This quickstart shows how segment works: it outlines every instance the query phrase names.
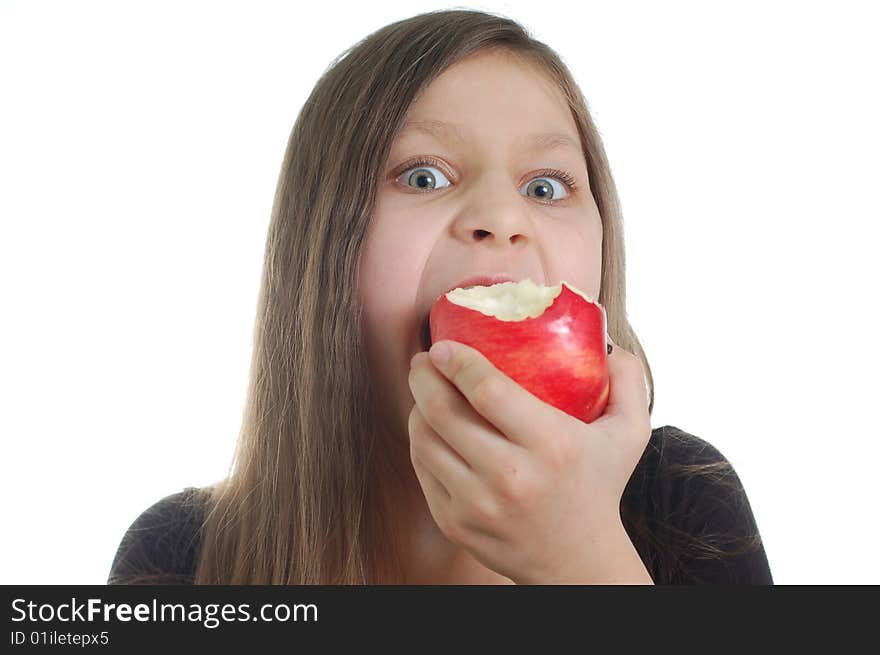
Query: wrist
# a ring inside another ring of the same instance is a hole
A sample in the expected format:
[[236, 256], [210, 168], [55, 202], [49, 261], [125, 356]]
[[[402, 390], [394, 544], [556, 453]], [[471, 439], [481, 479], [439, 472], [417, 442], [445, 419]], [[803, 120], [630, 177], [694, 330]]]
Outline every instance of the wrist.
[[564, 563], [564, 570], [541, 574], [515, 580], [516, 584], [537, 585], [586, 585], [605, 584], [614, 585], [635, 584], [654, 585], [653, 580], [621, 522], [617, 520], [605, 530], [599, 531], [597, 538], [585, 544], [581, 555]]

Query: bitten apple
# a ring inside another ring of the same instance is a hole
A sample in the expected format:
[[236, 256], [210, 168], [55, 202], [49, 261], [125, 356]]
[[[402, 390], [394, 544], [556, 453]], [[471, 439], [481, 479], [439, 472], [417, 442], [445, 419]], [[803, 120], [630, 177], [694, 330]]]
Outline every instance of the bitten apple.
[[453, 289], [438, 298], [430, 308], [429, 321], [431, 342], [448, 339], [466, 344], [478, 350], [501, 371], [540, 399], [587, 423], [601, 416], [607, 404], [609, 389], [606, 345], [606, 316], [604, 307], [566, 281], [550, 286], [538, 285], [528, 278], [520, 281]]

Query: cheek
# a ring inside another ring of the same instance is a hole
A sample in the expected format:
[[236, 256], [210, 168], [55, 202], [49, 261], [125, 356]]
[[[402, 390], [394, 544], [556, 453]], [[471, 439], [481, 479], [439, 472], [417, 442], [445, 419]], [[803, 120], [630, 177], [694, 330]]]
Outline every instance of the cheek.
[[361, 295], [365, 305], [365, 312], [377, 320], [391, 320], [405, 307], [413, 308], [418, 281], [421, 275], [420, 265], [414, 250], [407, 247], [407, 237], [405, 233], [389, 231], [385, 233], [377, 231], [365, 248], [361, 264]]
[[564, 278], [594, 297], [598, 297], [601, 281], [602, 259], [602, 235], [601, 222], [597, 228], [595, 224], [581, 224], [555, 234], [552, 243], [548, 244], [547, 251], [550, 257], [548, 275], [554, 282]]
[[[411, 345], [413, 324], [416, 320], [416, 303], [419, 283], [424, 269], [423, 247], [413, 240], [422, 237], [417, 230], [402, 228], [390, 213], [376, 213], [365, 242], [360, 265], [359, 292], [364, 308], [365, 329], [370, 338], [370, 343], [378, 350], [377, 355], [395, 360], [405, 356]], [[405, 362], [408, 369], [408, 357]]]
[[413, 239], [422, 238], [415, 230], [394, 226], [387, 215], [381, 215], [369, 231], [361, 256], [359, 284], [359, 297], [363, 305], [363, 330], [373, 388], [387, 428], [400, 434], [400, 438], [405, 444], [407, 415], [412, 403], [408, 383], [409, 361], [418, 343], [415, 327], [418, 287], [424, 268], [423, 244], [413, 243]]

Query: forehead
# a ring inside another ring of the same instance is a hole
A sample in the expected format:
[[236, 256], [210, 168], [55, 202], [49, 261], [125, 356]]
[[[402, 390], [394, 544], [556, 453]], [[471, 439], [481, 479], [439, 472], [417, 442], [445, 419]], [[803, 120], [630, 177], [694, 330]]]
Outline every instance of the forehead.
[[[400, 137], [421, 134], [445, 143], [456, 143], [461, 145], [480, 140], [479, 131], [463, 123], [453, 123], [432, 119], [408, 120], [402, 127]], [[567, 132], [557, 131], [549, 132], [533, 132], [525, 134], [515, 134], [510, 137], [514, 149], [518, 151], [535, 152], [566, 149], [583, 156], [582, 150], [576, 138]]]
[[417, 137], [426, 137], [455, 145], [486, 141], [509, 144], [517, 150], [538, 150], [567, 149], [583, 155], [576, 125], [563, 94], [549, 75], [536, 66], [521, 62], [506, 53], [489, 52], [472, 56], [449, 67], [429, 85], [410, 108], [398, 137], [404, 140]]

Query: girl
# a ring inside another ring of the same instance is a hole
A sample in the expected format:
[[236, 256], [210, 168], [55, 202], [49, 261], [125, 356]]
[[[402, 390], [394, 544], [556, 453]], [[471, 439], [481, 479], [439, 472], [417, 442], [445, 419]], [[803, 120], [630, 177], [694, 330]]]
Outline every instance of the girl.
[[[318, 584], [772, 583], [768, 561], [745, 493], [730, 463], [708, 443], [671, 425], [652, 430], [653, 380], [644, 350], [626, 318], [623, 229], [617, 194], [603, 147], [580, 90], [560, 58], [513, 20], [473, 10], [430, 12], [386, 26], [340, 56], [318, 82], [293, 127], [278, 183], [266, 247], [245, 416], [229, 475], [209, 488], [189, 488], [162, 499], [142, 514], [123, 537], [110, 573], [109, 583]], [[454, 342], [424, 343], [424, 323], [432, 300], [466, 277], [493, 272], [547, 284], [567, 280], [602, 303], [608, 320], [610, 399], [604, 415], [588, 425], [540, 401], [499, 372], [476, 350]]]

